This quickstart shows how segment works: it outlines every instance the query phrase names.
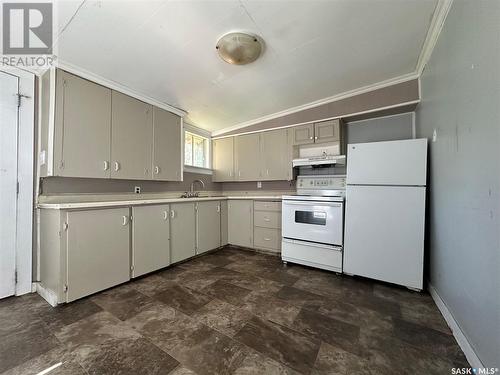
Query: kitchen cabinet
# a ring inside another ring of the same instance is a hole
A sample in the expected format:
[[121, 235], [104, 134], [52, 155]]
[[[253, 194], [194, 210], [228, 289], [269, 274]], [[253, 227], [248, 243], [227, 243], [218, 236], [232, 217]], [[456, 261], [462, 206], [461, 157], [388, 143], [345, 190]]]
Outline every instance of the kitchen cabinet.
[[234, 137], [229, 137], [213, 140], [212, 144], [213, 162], [213, 182], [235, 181], [234, 170]]
[[281, 223], [282, 219], [281, 208], [281, 202], [275, 201], [254, 201], [254, 247], [256, 248], [274, 252], [279, 252], [281, 248]]
[[138, 206], [132, 207], [132, 277], [137, 277], [170, 265], [170, 230], [169, 226], [170, 210], [169, 205], [151, 205], [149, 206]]
[[233, 245], [241, 246], [250, 248], [253, 247], [253, 200], [228, 200], [228, 242]]
[[257, 181], [261, 180], [261, 174], [262, 170], [261, 168], [260, 145], [260, 134], [254, 134], [244, 135], [235, 137], [235, 154], [235, 168], [237, 172], [236, 181]]
[[221, 210], [221, 221], [220, 219], [221, 227], [221, 246], [224, 246], [228, 244], [228, 202], [229, 201], [225, 200], [220, 202]]
[[159, 108], [153, 106], [153, 153], [152, 176], [153, 180], [178, 181], [182, 181], [182, 168], [183, 166], [182, 141], [183, 143], [181, 118], [174, 114]]
[[196, 254], [200, 254], [220, 247], [221, 243], [221, 207], [219, 201], [203, 201], [196, 203]]
[[288, 130], [284, 129], [279, 129], [281, 130], [268, 131], [261, 133], [261, 163], [262, 167], [261, 176], [261, 180], [292, 180], [292, 163], [289, 150], [291, 147], [288, 142]]
[[330, 121], [319, 122], [314, 124], [314, 138], [316, 143], [321, 142], [331, 142], [340, 141], [340, 119], [328, 120]]
[[183, 164], [182, 146], [183, 142], [182, 120], [179, 116], [59, 69], [49, 69], [40, 78], [40, 106], [39, 153], [37, 159], [40, 177], [55, 176], [74, 177], [181, 181]]
[[341, 141], [341, 123], [339, 118], [331, 120], [302, 125], [291, 128], [293, 135], [292, 145], [300, 145], [316, 143], [333, 142]]
[[195, 255], [196, 238], [195, 227], [196, 220], [195, 217], [195, 202], [187, 202], [185, 203], [176, 203], [170, 205], [170, 227], [171, 263], [179, 262], [189, 258]]
[[152, 111], [152, 106], [121, 93], [114, 91], [112, 93], [112, 132], [111, 136], [112, 164], [112, 168], [111, 177], [115, 178], [130, 179], [149, 179], [151, 174], [152, 156], [152, 136], [153, 132]]
[[291, 130], [293, 133], [293, 145], [311, 144], [314, 143], [314, 124], [304, 124], [306, 125], [295, 126], [297, 127], [292, 127]]
[[130, 262], [129, 257], [130, 245], [129, 241], [130, 219], [129, 208], [115, 208], [113, 209], [106, 209], [82, 211], [67, 211], [64, 227], [67, 237], [66, 260], [67, 267], [66, 271], [67, 279], [65, 283], [66, 297], [65, 302], [69, 302], [130, 280]]
[[110, 178], [110, 156], [111, 150], [110, 146], [111, 128], [111, 90], [63, 71], [58, 71], [56, 78], [55, 98], [56, 102], [55, 109], [53, 163], [53, 175], [69, 177]]

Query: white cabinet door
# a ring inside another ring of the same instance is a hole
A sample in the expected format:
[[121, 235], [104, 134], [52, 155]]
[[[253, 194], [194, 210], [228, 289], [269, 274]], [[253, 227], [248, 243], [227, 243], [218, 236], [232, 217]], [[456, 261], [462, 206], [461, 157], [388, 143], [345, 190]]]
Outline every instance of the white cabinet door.
[[230, 200], [228, 203], [228, 240], [230, 244], [240, 246], [253, 248], [253, 200]]
[[111, 140], [112, 144], [111, 148], [112, 152], [112, 170], [111, 174], [112, 178], [129, 179], [151, 179], [152, 153], [152, 106], [129, 96], [113, 91], [112, 94], [112, 133]]
[[193, 202], [189, 203], [178, 203], [170, 205], [171, 215], [170, 221], [171, 237], [171, 263], [176, 263], [194, 256], [195, 254], [195, 242], [196, 238], [195, 233], [195, 207]]
[[169, 205], [154, 205], [150, 206], [137, 206], [132, 208], [132, 214], [133, 218], [132, 223], [132, 277], [136, 277], [165, 267], [170, 264], [170, 235], [169, 224], [170, 210]]
[[287, 130], [283, 129], [278, 130], [262, 132], [261, 137], [262, 172], [262, 180], [291, 180], [292, 165], [289, 156], [290, 151], [288, 141]]
[[237, 173], [236, 180], [241, 181], [259, 181], [261, 178], [261, 166], [260, 143], [260, 134], [251, 134], [247, 135], [237, 136], [235, 139], [235, 162]]
[[213, 151], [213, 181], [216, 182], [232, 181], [236, 180], [234, 174], [234, 137], [226, 137], [228, 138], [217, 139], [212, 141]]
[[221, 226], [221, 246], [224, 246], [228, 244], [228, 204], [227, 200], [220, 202], [221, 208], [221, 222], [220, 220]]
[[56, 102], [54, 150], [54, 174], [58, 176], [96, 178], [110, 178], [111, 136], [111, 90], [58, 69], [56, 87]]
[[331, 120], [317, 123], [314, 124], [314, 136], [315, 142], [332, 142], [340, 140], [340, 120], [338, 119]]
[[220, 247], [221, 241], [220, 235], [221, 231], [221, 225], [220, 216], [221, 207], [219, 201], [207, 201], [203, 202], [197, 202], [197, 255]]
[[82, 211], [71, 211], [67, 213], [67, 279], [66, 303], [119, 284], [128, 281], [130, 277], [130, 218], [129, 208], [115, 208], [113, 209], [105, 209]]
[[182, 133], [181, 118], [178, 116], [162, 109], [153, 106], [153, 158], [152, 175], [154, 180], [177, 181], [182, 181], [182, 141], [183, 143]]

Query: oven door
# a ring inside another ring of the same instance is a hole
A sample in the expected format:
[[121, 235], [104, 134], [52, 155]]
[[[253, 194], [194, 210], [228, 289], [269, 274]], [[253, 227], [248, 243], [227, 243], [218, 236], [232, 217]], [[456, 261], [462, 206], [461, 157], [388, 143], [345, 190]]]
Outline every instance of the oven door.
[[319, 243], [342, 246], [343, 242], [343, 203], [338, 202], [300, 201], [298, 200], [283, 200], [282, 207], [282, 236], [286, 238]]

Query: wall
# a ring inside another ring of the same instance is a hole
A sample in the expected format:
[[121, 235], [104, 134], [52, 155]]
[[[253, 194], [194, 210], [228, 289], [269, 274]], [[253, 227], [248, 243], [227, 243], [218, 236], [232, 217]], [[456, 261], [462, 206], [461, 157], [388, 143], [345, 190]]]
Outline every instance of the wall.
[[[417, 79], [389, 86], [321, 105], [258, 123], [237, 130], [222, 132], [224, 131], [217, 132], [217, 135], [234, 135], [244, 132], [257, 131], [321, 120], [334, 117], [345, 117], [357, 113], [367, 111], [379, 111], [386, 107], [401, 105], [402, 112], [413, 111], [415, 103], [419, 101], [419, 84]], [[414, 103], [411, 105], [403, 105], [403, 103]], [[397, 111], [397, 107], [390, 111]]]
[[[221, 191], [221, 184], [212, 182], [212, 175], [194, 173], [188, 172], [184, 172], [184, 181], [180, 182], [147, 181], [131, 180], [105, 179], [72, 178], [62, 177], [51, 177], [43, 178], [41, 188], [44, 195], [57, 194], [61, 194], [112, 193], [121, 193], [125, 192], [134, 193], [134, 186], [141, 186], [141, 192], [145, 193], [152, 192], [189, 191], [192, 180], [199, 179], [205, 182], [205, 191]], [[201, 190], [200, 184], [196, 184], [196, 189]]]
[[453, 4], [430, 60], [421, 78], [422, 101], [417, 112], [417, 136], [432, 139], [433, 130], [437, 130], [437, 142], [430, 142], [429, 156], [430, 160], [428, 212], [428, 239], [427, 243], [430, 268], [430, 282], [448, 308], [482, 363], [488, 367], [500, 367], [500, 243], [499, 239], [500, 227], [499, 219], [500, 203], [500, 72], [500, 1], [466, 1], [456, 0]]

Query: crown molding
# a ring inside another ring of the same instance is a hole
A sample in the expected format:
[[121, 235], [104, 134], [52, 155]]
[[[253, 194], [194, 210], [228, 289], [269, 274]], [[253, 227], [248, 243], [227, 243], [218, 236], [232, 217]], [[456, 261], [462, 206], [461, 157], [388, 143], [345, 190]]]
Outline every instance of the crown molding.
[[294, 107], [255, 119], [237, 124], [233, 126], [212, 132], [212, 136], [217, 136], [256, 124], [273, 119], [298, 112], [341, 100], [366, 93], [397, 84], [420, 78], [415, 72], [403, 75], [383, 81], [356, 89], [348, 91], [312, 102]]
[[130, 88], [126, 86], [105, 78], [99, 75], [92, 73], [87, 70], [59, 59], [58, 59], [55, 65], [59, 68], [94, 82], [142, 101], [183, 117], [187, 115], [187, 111], [181, 109], [160, 101]]
[[415, 73], [419, 76], [421, 75], [431, 56], [435, 46], [453, 2], [453, 0], [438, 0], [434, 13], [429, 26], [428, 32], [424, 41], [419, 57], [416, 67]]

